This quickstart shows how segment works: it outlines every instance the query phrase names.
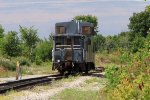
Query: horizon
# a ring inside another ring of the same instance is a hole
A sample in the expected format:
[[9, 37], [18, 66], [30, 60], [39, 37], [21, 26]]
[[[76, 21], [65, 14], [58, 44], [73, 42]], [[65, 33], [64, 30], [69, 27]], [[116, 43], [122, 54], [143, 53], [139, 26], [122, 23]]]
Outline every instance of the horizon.
[[133, 15], [134, 12], [137, 12], [144, 11], [145, 7], [150, 4], [150, 1], [138, 0], [125, 0], [127, 1], [119, 0], [82, 0], [78, 1], [72, 0], [50, 0], [52, 1], [46, 0], [21, 0], [23, 1], [15, 0], [12, 1], [10, 0], [4, 1], [6, 0], [0, 0], [0, 14], [1, 12], [0, 20], [0, 24], [2, 25], [6, 32], [11, 31], [15, 31], [19, 32], [19, 25], [23, 26], [24, 27], [29, 27], [34, 26], [34, 29], [38, 29], [38, 34], [40, 38], [46, 38], [51, 34], [49, 33], [54, 33], [55, 25], [55, 23], [60, 22], [68, 21], [72, 20], [74, 16], [81, 15], [92, 15], [97, 17], [98, 19], [98, 28], [99, 32], [98, 33], [102, 34], [104, 36], [110, 35], [114, 35], [124, 31], [128, 31], [129, 18]]

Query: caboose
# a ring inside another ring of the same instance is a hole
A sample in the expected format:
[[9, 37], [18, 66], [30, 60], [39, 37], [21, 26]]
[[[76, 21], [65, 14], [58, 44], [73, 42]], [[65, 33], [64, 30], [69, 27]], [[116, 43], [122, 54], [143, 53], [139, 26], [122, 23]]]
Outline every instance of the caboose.
[[54, 70], [56, 69], [62, 74], [67, 71], [69, 72], [67, 73], [76, 72], [84, 72], [88, 73], [89, 70], [94, 69], [95, 69], [95, 55], [93, 38], [94, 34], [94, 28], [92, 23], [79, 21], [75, 20], [73, 20], [69, 22], [64, 22], [56, 23], [55, 26], [55, 33], [53, 36], [53, 41], [52, 60], [53, 64], [52, 66], [52, 70]]

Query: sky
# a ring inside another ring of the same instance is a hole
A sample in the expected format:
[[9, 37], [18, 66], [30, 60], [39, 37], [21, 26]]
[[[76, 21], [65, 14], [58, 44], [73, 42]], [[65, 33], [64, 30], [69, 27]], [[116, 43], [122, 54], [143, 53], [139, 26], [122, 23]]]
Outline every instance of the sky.
[[19, 32], [19, 25], [26, 27], [32, 27], [32, 26], [36, 29], [38, 29], [38, 35], [42, 38], [47, 38], [50, 34], [51, 32], [55, 33], [55, 23], [60, 22], [68, 21], [72, 20], [74, 16], [81, 15], [88, 15], [88, 14], [96, 16], [98, 19], [98, 29], [100, 34], [104, 35], [104, 36], [117, 34], [123, 31], [128, 31], [129, 18], [133, 15], [134, 12], [139, 12], [144, 10], [146, 5], [150, 5], [150, 0], [145, 1], [143, 0], [0, 0], [0, 23], [4, 28], [6, 33], [9, 31], [15, 31]]

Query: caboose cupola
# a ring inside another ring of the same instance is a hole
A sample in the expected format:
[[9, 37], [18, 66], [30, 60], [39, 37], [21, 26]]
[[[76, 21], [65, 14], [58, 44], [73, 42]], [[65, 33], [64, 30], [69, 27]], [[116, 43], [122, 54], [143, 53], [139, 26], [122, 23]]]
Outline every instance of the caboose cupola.
[[79, 34], [87, 36], [88, 35], [93, 35], [93, 24], [92, 24], [88, 22], [83, 22], [74, 20], [69, 22], [64, 22], [56, 23], [55, 30], [55, 35], [61, 35], [65, 34], [72, 35]]

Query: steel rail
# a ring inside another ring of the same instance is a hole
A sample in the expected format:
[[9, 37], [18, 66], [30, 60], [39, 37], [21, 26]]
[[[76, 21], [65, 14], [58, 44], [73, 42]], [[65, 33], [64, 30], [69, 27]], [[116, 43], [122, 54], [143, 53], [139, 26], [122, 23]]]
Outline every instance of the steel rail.
[[38, 77], [33, 78], [25, 79], [14, 81], [3, 83], [0, 84], [0, 94], [6, 93], [7, 91], [20, 89], [23, 88], [30, 86], [35, 86], [33, 85], [41, 84], [52, 81], [53, 80], [63, 79], [61, 78], [65, 77], [59, 74], [56, 75], [50, 75], [46, 76]]

